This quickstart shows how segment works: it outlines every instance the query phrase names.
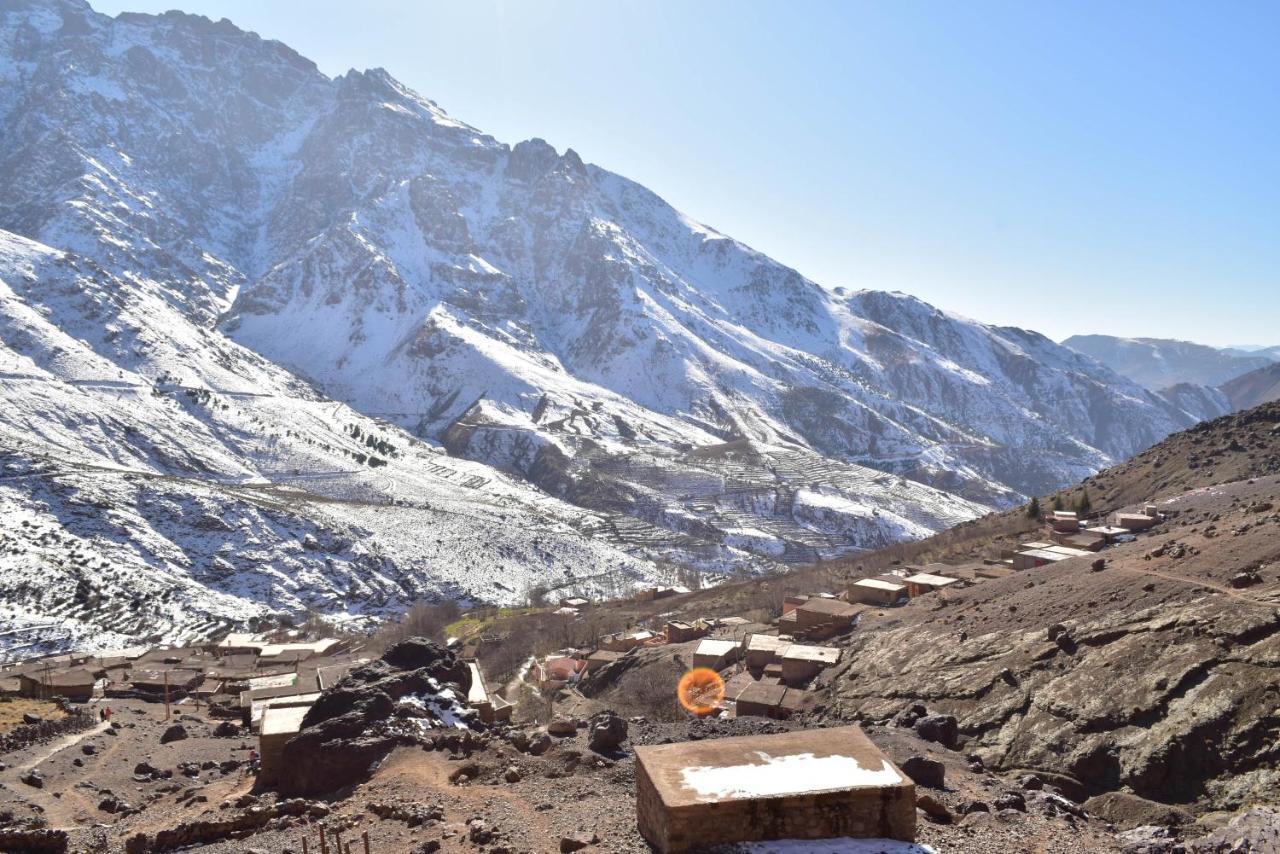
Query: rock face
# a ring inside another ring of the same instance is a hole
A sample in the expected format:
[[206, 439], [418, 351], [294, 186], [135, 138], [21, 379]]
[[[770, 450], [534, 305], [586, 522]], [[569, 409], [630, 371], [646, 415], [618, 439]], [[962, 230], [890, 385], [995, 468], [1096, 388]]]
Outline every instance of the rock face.
[[337, 685], [323, 692], [304, 718], [301, 731], [284, 745], [282, 766], [291, 769], [278, 783], [282, 792], [293, 795], [311, 795], [327, 793], [364, 779], [397, 743], [411, 743], [431, 737], [434, 733], [481, 728], [479, 716], [464, 703], [470, 684], [470, 670], [444, 647], [423, 638], [410, 638], [389, 649], [381, 659], [355, 669]]

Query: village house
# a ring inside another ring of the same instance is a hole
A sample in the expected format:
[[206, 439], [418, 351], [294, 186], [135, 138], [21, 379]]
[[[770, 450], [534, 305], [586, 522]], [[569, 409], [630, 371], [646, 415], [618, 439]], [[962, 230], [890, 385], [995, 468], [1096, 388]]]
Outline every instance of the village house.
[[488, 724], [510, 720], [513, 705], [500, 696], [489, 691], [478, 663], [473, 660], [467, 662], [471, 678], [471, 684], [468, 690], [468, 704], [479, 713], [481, 720]]
[[676, 620], [666, 621], [665, 631], [667, 643], [681, 643], [698, 639], [708, 634], [710, 630], [705, 624], [692, 624]]
[[1080, 519], [1076, 512], [1070, 511], [1058, 510], [1050, 513], [1047, 520], [1054, 531], [1063, 532], [1077, 532], [1080, 528]]
[[1020, 570], [1032, 569], [1067, 559], [1070, 556], [1055, 551], [1051, 551], [1047, 548], [1024, 548], [1013, 555], [1012, 560], [1013, 569]]
[[[719, 845], [777, 839], [888, 838], [913, 842], [916, 828], [915, 786], [856, 726], [636, 746], [636, 809], [640, 833], [659, 854], [707, 850]], [[833, 775], [832, 766], [850, 770]]]
[[778, 662], [779, 651], [792, 643], [791, 638], [756, 633], [747, 636], [744, 644], [745, 662], [746, 667], [752, 669], [761, 669]]
[[913, 598], [930, 593], [943, 590], [954, 585], [960, 584], [959, 579], [927, 573], [918, 573], [909, 576], [904, 580], [907, 586], [909, 596]]
[[793, 594], [785, 597], [783, 601], [782, 610], [782, 614], [786, 615], [794, 612], [797, 607], [808, 602], [811, 597], [804, 594]]
[[907, 587], [897, 579], [891, 580], [884, 578], [866, 578], [853, 582], [849, 587], [848, 599], [852, 603], [860, 603], [880, 607], [888, 607], [894, 605], [907, 595]]
[[779, 651], [782, 680], [788, 687], [807, 683], [823, 669], [838, 663], [841, 651], [837, 648], [791, 644]]
[[629, 653], [613, 650], [598, 649], [587, 656], [586, 661], [585, 672], [590, 673], [608, 665], [622, 658]]
[[1158, 517], [1144, 513], [1116, 513], [1115, 518], [1115, 525], [1124, 529], [1128, 532], [1147, 530], [1155, 525], [1160, 521]]
[[586, 669], [586, 660], [567, 656], [553, 656], [538, 664], [538, 682], [541, 689], [546, 690], [555, 690], [575, 682]]
[[137, 669], [130, 671], [128, 681], [130, 689], [148, 699], [163, 699], [166, 695], [172, 700], [182, 699], [204, 681], [204, 671], [188, 667], [174, 668], [161, 668], [152, 669]]
[[648, 630], [635, 630], [627, 632], [620, 632], [603, 636], [598, 640], [597, 647], [601, 649], [624, 652], [646, 644], [656, 636]]
[[803, 634], [808, 637], [829, 637], [851, 627], [864, 609], [864, 606], [841, 601], [837, 599], [818, 598], [814, 597], [795, 608], [795, 624], [797, 634]]
[[721, 670], [737, 661], [740, 653], [741, 647], [737, 641], [706, 638], [701, 640], [695, 650], [693, 657], [693, 666], [698, 667], [705, 667], [714, 670]]
[[780, 719], [787, 716], [782, 707], [783, 701], [788, 690], [785, 686], [754, 682], [739, 693], [735, 701], [735, 717], [763, 717]]
[[261, 718], [259, 740], [259, 770], [257, 781], [258, 785], [275, 785], [284, 772], [283, 765], [283, 751], [285, 743], [298, 734], [301, 728], [302, 722], [312, 705], [277, 705], [264, 710]]
[[1104, 525], [1087, 528], [1086, 533], [1092, 534], [1102, 537], [1108, 545], [1117, 542], [1118, 538], [1130, 533], [1129, 529], [1120, 526]]
[[49, 699], [56, 696], [61, 696], [72, 702], [84, 703], [91, 699], [94, 691], [96, 680], [92, 672], [85, 667], [51, 670], [35, 669], [18, 674], [19, 692], [21, 696], [39, 699]]

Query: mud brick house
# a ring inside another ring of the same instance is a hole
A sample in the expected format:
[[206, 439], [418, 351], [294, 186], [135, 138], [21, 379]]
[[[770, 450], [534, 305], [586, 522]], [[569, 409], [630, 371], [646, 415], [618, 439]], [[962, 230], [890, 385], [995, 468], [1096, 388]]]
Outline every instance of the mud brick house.
[[624, 657], [628, 653], [612, 650], [596, 650], [587, 656], [585, 672], [590, 673], [608, 665]]
[[1054, 531], [1071, 533], [1079, 531], [1080, 527], [1080, 520], [1077, 513], [1070, 511], [1053, 511], [1049, 516], [1047, 520]]
[[22, 696], [39, 699], [48, 699], [58, 695], [74, 702], [86, 702], [92, 697], [96, 680], [92, 672], [87, 667], [53, 670], [34, 669], [18, 674], [19, 692]]
[[795, 609], [795, 630], [798, 635], [815, 638], [829, 637], [852, 626], [865, 607], [836, 599], [813, 597]]
[[695, 650], [693, 657], [693, 663], [695, 667], [705, 667], [715, 670], [720, 670], [737, 661], [742, 647], [736, 640], [708, 639], [701, 640]]
[[665, 628], [667, 643], [680, 643], [695, 640], [705, 636], [709, 632], [709, 628], [676, 620], [667, 621]]
[[838, 648], [805, 645], [792, 643], [779, 651], [782, 681], [789, 686], [801, 685], [809, 681], [823, 669], [839, 662], [840, 652]]
[[914, 841], [916, 822], [914, 786], [855, 725], [846, 727], [636, 747], [637, 811], [640, 834], [661, 854], [678, 854], [731, 843], [784, 839], [883, 838]]
[[848, 597], [850, 602], [882, 607], [892, 606], [907, 595], [907, 586], [899, 580], [891, 580], [884, 578], [865, 578], [852, 583], [849, 587]]
[[751, 634], [746, 639], [743, 646], [746, 667], [752, 669], [761, 669], [778, 662], [779, 651], [792, 643], [791, 639], [773, 635], [757, 634]]
[[1145, 513], [1117, 513], [1115, 516], [1115, 524], [1129, 532], [1145, 530], [1151, 528], [1159, 522], [1159, 518]]
[[203, 670], [186, 667], [157, 667], [145, 669], [135, 669], [129, 673], [129, 685], [132, 691], [151, 699], [163, 699], [167, 691], [170, 700], [181, 699], [202, 683], [205, 677]]
[[300, 732], [302, 721], [312, 705], [305, 704], [269, 707], [264, 712], [261, 723], [259, 741], [260, 767], [257, 781], [259, 785], [274, 785], [283, 773], [282, 764], [282, 756], [285, 743]]
[[512, 705], [499, 695], [490, 692], [485, 682], [483, 674], [477, 662], [473, 660], [467, 662], [471, 677], [471, 684], [468, 690], [468, 704], [478, 711], [482, 721], [488, 724], [510, 720], [513, 709]]
[[907, 586], [909, 596], [913, 598], [945, 589], [950, 586], [960, 584], [959, 579], [942, 576], [929, 573], [917, 573], [906, 578], [905, 582]]

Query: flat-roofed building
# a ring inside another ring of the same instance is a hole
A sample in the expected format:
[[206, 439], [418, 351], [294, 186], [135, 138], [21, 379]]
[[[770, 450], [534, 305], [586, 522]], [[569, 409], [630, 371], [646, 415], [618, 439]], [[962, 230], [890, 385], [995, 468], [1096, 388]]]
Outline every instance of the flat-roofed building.
[[843, 629], [851, 625], [863, 609], [857, 605], [835, 599], [811, 598], [806, 602], [800, 605], [795, 609], [797, 629], [808, 630], [822, 625], [834, 623]]
[[715, 670], [720, 670], [737, 661], [742, 646], [736, 640], [728, 640], [705, 638], [698, 643], [693, 656], [693, 663], [695, 667], [705, 667]]
[[908, 595], [912, 598], [942, 590], [960, 583], [959, 579], [945, 577], [928, 573], [919, 573], [907, 577], [904, 581], [908, 589]]
[[1087, 528], [1085, 532], [1103, 537], [1107, 543], [1114, 543], [1118, 537], [1129, 534], [1129, 529], [1117, 526], [1106, 525]]
[[675, 854], [735, 843], [788, 839], [876, 838], [914, 841], [916, 825], [914, 784], [877, 749], [857, 726], [636, 747], [637, 811], [640, 834], [661, 854]]
[[791, 639], [777, 636], [756, 633], [748, 635], [744, 644], [745, 665], [752, 669], [762, 669], [771, 664], [777, 663], [780, 650], [791, 644]]
[[849, 601], [875, 606], [885, 607], [892, 606], [907, 595], [907, 586], [899, 580], [891, 580], [883, 578], [865, 578], [852, 583], [849, 588]]
[[738, 693], [735, 705], [735, 717], [763, 717], [780, 719], [786, 716], [782, 704], [788, 689], [782, 685], [775, 685], [753, 682]]
[[669, 643], [680, 643], [695, 640], [705, 636], [710, 630], [705, 625], [693, 624], [677, 620], [670, 620], [666, 622], [665, 631], [666, 638]]
[[589, 654], [586, 659], [586, 664], [585, 671], [589, 673], [593, 672], [614, 662], [624, 657], [628, 653], [620, 651], [599, 649]]
[[840, 652], [838, 648], [804, 645], [794, 643], [779, 651], [783, 682], [789, 686], [804, 684], [818, 674], [823, 669], [839, 662]]
[[1158, 517], [1148, 515], [1144, 513], [1117, 513], [1115, 517], [1116, 526], [1124, 528], [1129, 532], [1145, 530], [1154, 526], [1159, 521]]
[[36, 669], [18, 674], [19, 692], [22, 696], [39, 699], [49, 699], [56, 696], [65, 697], [68, 701], [83, 703], [91, 699], [97, 679], [89, 668], [78, 667], [48, 670]]
[[259, 761], [260, 765], [257, 782], [264, 785], [271, 785], [277, 782], [283, 773], [283, 746], [300, 731], [303, 720], [310, 709], [311, 704], [295, 704], [270, 707], [264, 710], [260, 724], [259, 747]]
[[1025, 570], [1047, 565], [1066, 559], [1070, 556], [1056, 551], [1052, 551], [1047, 548], [1025, 548], [1012, 556], [1013, 566], [1016, 570]]

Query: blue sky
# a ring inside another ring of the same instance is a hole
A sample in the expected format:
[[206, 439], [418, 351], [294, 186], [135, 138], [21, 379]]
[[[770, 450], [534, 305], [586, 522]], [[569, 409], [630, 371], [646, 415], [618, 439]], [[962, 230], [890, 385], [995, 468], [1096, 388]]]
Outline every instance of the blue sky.
[[818, 2], [612, 0], [603, 2], [318, 0], [98, 0], [99, 11], [161, 11], [176, 5], [286, 41], [331, 74], [379, 65], [459, 118], [511, 143], [536, 135], [647, 185], [688, 214], [750, 244], [823, 284], [903, 290], [970, 318], [1037, 329], [1055, 338], [1087, 332], [1184, 338], [1214, 344], [1280, 343], [1280, 49], [1280, 4], [1272, 2]]

